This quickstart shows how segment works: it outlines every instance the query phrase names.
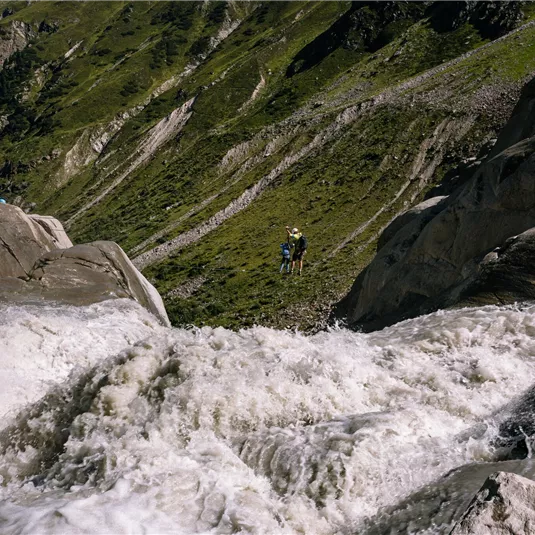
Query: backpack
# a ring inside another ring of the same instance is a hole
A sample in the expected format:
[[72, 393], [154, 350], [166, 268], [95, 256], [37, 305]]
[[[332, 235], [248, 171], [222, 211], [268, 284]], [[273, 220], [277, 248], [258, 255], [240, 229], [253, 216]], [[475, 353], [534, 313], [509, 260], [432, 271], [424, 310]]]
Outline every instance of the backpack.
[[307, 236], [301, 235], [296, 245], [296, 250], [301, 251], [307, 250], [308, 246], [308, 241], [306, 237]]

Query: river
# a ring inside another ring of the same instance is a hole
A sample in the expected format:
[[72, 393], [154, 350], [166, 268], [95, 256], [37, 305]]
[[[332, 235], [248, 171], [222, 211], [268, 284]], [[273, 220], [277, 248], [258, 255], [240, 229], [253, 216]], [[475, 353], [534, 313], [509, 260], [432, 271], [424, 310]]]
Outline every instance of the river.
[[535, 307], [489, 307], [443, 311], [404, 322], [375, 333], [363, 334], [341, 329], [310, 335], [259, 327], [234, 332], [219, 328], [168, 329], [160, 326], [150, 314], [132, 301], [119, 300], [83, 307], [36, 305], [0, 307], [0, 361], [2, 366], [0, 404], [0, 532], [4, 535], [25, 534], [192, 533], [343, 534], [446, 533], [488, 474], [501, 469], [532, 476], [530, 429], [522, 428], [526, 440], [515, 447], [514, 413], [527, 404], [521, 398], [535, 382]]

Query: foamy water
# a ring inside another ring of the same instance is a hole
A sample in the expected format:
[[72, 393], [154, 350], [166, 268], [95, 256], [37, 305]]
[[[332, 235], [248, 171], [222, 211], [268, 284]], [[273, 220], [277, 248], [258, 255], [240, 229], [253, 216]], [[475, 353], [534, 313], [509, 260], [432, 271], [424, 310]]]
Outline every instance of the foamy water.
[[[53, 388], [41, 401], [23, 408], [11, 421], [5, 420], [0, 442], [0, 530], [1, 534], [148, 533], [290, 533], [325, 534], [360, 532], [361, 522], [387, 506], [393, 506], [455, 468], [472, 462], [489, 463], [505, 454], [494, 445], [503, 408], [535, 382], [535, 307], [520, 309], [491, 307], [441, 312], [402, 323], [377, 333], [360, 334], [342, 330], [310, 336], [258, 327], [235, 333], [222, 329], [168, 330], [148, 321], [142, 308], [110, 303], [89, 322], [93, 309], [69, 309], [46, 309], [29, 321], [49, 326], [56, 321], [63, 326], [48, 336], [42, 328], [40, 344], [2, 346], [2, 358], [13, 370], [8, 381], [28, 381], [30, 355], [34, 362], [53, 363], [47, 382], [73, 373], [64, 386]], [[27, 324], [29, 312], [11, 307], [11, 330]], [[436, 521], [430, 532], [443, 532], [446, 521]], [[15, 398], [6, 400], [14, 415]], [[22, 362], [24, 374], [17, 373], [17, 362]], [[104, 342], [109, 335], [112, 342], [108, 351]], [[129, 346], [118, 354], [115, 345]], [[97, 339], [94, 347], [83, 341]], [[30, 399], [22, 393], [20, 403]]]
[[126, 347], [150, 335], [164, 332], [159, 323], [149, 312], [133, 301], [124, 299], [104, 302], [85, 307], [55, 306], [51, 304], [19, 306], [0, 304], [0, 364], [1, 368], [0, 417], [5, 417], [8, 412], [25, 403], [37, 400], [45, 393], [49, 386], [65, 379], [73, 368], [94, 364], [108, 356], [116, 354]]

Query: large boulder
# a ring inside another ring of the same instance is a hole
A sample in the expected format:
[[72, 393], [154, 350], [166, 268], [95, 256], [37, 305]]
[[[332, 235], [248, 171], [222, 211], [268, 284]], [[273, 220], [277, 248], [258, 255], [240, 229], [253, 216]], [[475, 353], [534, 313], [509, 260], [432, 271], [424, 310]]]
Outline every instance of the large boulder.
[[[43, 254], [57, 248], [57, 239], [34, 219], [27, 215], [18, 207], [7, 204], [0, 204], [0, 277], [23, 277], [29, 274], [38, 258]], [[60, 223], [54, 219], [56, 227], [63, 229]], [[68, 240], [69, 246], [73, 246]]]
[[102, 241], [73, 246], [59, 221], [51, 217], [33, 215], [29, 216], [15, 206], [0, 204], [0, 302], [40, 302], [44, 300], [77, 305], [85, 305], [113, 298], [130, 298], [137, 301], [155, 315], [165, 325], [170, 325], [161, 297], [157, 291], [133, 265], [120, 246], [113, 242]]
[[515, 474], [504, 472], [498, 472], [488, 478], [469, 506], [464, 515], [452, 531], [450, 535], [488, 535], [535, 534], [535, 482]]
[[[523, 277], [523, 284], [519, 283], [523, 269], [528, 273], [535, 262], [535, 250], [531, 248], [532, 235], [522, 237], [522, 250], [514, 248], [514, 259], [508, 255], [496, 264], [487, 255], [498, 247], [504, 247], [508, 239], [535, 227], [535, 133], [532, 126], [535, 122], [535, 92], [532, 81], [526, 88], [509, 124], [495, 145], [503, 148], [498, 154], [493, 153], [477, 169], [473, 177], [462, 187], [447, 198], [426, 208], [403, 216], [386, 230], [387, 235], [379, 241], [381, 247], [373, 261], [357, 279], [348, 296], [338, 304], [336, 314], [346, 318], [349, 325], [367, 330], [380, 328], [406, 318], [461, 303], [465, 298], [478, 303], [477, 296], [486, 292], [485, 302], [501, 303], [500, 297], [493, 295], [492, 283], [501, 280], [503, 293], [509, 293], [517, 299], [530, 299], [534, 297], [532, 282], [535, 278]], [[503, 276], [504, 270], [511, 262], [515, 264], [515, 280]], [[508, 139], [515, 144], [506, 147]], [[523, 135], [532, 136], [518, 140]]]
[[382, 233], [378, 241], [377, 250], [380, 250], [385, 245], [404, 227], [408, 226], [412, 221], [416, 220], [420, 221], [419, 226], [421, 226], [423, 222], [427, 223], [437, 214], [445, 208], [447, 196], [437, 196], [423, 201], [405, 212], [393, 220]]
[[459, 295], [458, 305], [475, 305], [494, 304], [498, 301], [503, 304], [510, 304], [524, 300], [535, 300], [535, 228], [531, 228], [517, 236], [509, 237], [504, 244], [487, 254], [479, 265], [479, 271], [474, 279], [470, 281]]
[[49, 236], [56, 247], [62, 249], [72, 247], [73, 245], [62, 225], [57, 219], [51, 216], [45, 216], [34, 214], [29, 214], [29, 218], [34, 222], [41, 226]]

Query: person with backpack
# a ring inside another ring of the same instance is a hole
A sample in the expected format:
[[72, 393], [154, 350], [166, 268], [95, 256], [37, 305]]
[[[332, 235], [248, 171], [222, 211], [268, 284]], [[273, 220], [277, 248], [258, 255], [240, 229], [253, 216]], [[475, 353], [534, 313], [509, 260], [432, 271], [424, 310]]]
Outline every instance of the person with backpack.
[[307, 251], [308, 241], [306, 237], [296, 228], [293, 228], [290, 232], [290, 229], [287, 225], [286, 229], [288, 236], [288, 242], [293, 250], [292, 262], [291, 269], [291, 273], [293, 273], [295, 266], [296, 261], [299, 261], [299, 275], [301, 275], [303, 266], [303, 258]]
[[290, 258], [291, 256], [290, 245], [288, 242], [284, 242], [280, 245], [282, 256], [280, 271], [281, 275], [284, 269], [285, 267], [286, 269], [286, 273], [290, 273]]

